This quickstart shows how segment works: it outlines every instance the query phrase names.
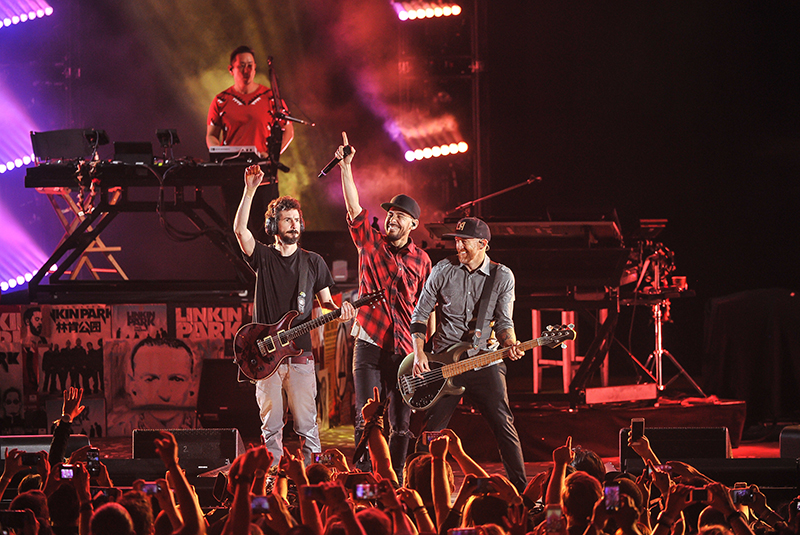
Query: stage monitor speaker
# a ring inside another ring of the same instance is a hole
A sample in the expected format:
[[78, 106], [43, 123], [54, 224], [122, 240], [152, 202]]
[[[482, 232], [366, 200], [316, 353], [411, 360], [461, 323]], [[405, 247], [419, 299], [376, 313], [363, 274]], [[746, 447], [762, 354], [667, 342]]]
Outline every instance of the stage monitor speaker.
[[[10, 450], [15, 449], [25, 452], [32, 453], [37, 453], [40, 451], [46, 451], [49, 456], [52, 435], [6, 435], [0, 437], [0, 459], [4, 460], [6, 449]], [[67, 458], [76, 450], [82, 447], [90, 445], [89, 438], [84, 435], [71, 435], [67, 443], [66, 454]]]
[[249, 440], [260, 436], [260, 429], [261, 423], [258, 406], [255, 397], [255, 385], [245, 378], [240, 383], [237, 366], [230, 359], [204, 359], [199, 389], [197, 407], [198, 420], [206, 428], [237, 428]]
[[[238, 429], [173, 429], [168, 431], [174, 435], [178, 445], [178, 453], [181, 464], [184, 468], [199, 461], [212, 469], [223, 464], [228, 464], [245, 451], [244, 445]], [[133, 459], [147, 459], [160, 458], [155, 449], [154, 440], [161, 437], [158, 430], [134, 430], [132, 438]]]
[[[695, 459], [722, 459], [731, 458], [731, 445], [727, 427], [702, 428], [676, 427], [663, 428], [645, 428], [645, 435], [648, 439], [652, 450], [661, 461]], [[620, 463], [621, 470], [625, 471], [627, 461], [633, 459], [641, 459], [628, 445], [629, 428], [621, 428], [619, 434], [619, 441]]]
[[796, 459], [800, 458], [800, 425], [785, 426], [781, 431], [779, 439], [780, 458]]

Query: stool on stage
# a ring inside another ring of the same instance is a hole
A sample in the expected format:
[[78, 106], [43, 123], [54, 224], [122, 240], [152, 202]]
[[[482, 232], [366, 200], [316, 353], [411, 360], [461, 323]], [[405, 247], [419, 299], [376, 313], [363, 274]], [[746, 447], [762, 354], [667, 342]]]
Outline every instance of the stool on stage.
[[[577, 355], [577, 339], [574, 343], [567, 344], [561, 350], [561, 358], [543, 358], [543, 352], [541, 347], [533, 347], [533, 394], [540, 393], [542, 382], [542, 369], [548, 367], [562, 367], [563, 393], [569, 393], [570, 384], [577, 369], [584, 357]], [[532, 331], [534, 337], [538, 336], [543, 330], [541, 318], [541, 310], [532, 309]], [[573, 324], [577, 325], [575, 311], [561, 310], [561, 324], [566, 325]], [[602, 386], [608, 386], [609, 378], [609, 369], [607, 354], [602, 366], [601, 374]], [[600, 309], [598, 315], [597, 321], [601, 324], [605, 321], [608, 315], [608, 309]]]

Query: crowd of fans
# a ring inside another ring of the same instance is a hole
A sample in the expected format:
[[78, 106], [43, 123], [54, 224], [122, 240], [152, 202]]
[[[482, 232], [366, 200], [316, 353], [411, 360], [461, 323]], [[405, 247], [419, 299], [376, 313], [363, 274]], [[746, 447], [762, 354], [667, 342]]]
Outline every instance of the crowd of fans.
[[[0, 490], [3, 494], [16, 474], [31, 470], [18, 484], [17, 493], [8, 511], [0, 511], [1, 533], [104, 535], [220, 534], [225, 535], [275, 534], [282, 535], [406, 535], [427, 534], [476, 535], [600, 535], [604, 533], [620, 535], [797, 535], [800, 518], [798, 498], [773, 510], [755, 484], [731, 489], [708, 478], [686, 463], [659, 460], [645, 435], [629, 443], [647, 466], [639, 477], [623, 472], [609, 472], [596, 453], [572, 446], [570, 437], [554, 451], [552, 468], [531, 478], [522, 495], [504, 476], [488, 474], [463, 448], [459, 437], [449, 429], [429, 442], [429, 452], [410, 455], [405, 464], [402, 487], [392, 465], [380, 418], [372, 418], [380, 405], [376, 392], [363, 408], [363, 419], [376, 421], [368, 436], [373, 472], [352, 472], [343, 453], [333, 448], [319, 455], [319, 461], [306, 466], [301, 452], [285, 451], [277, 463], [265, 446], [251, 448], [230, 464], [222, 505], [205, 514], [179, 463], [177, 441], [165, 431], [154, 445], [165, 466], [165, 477], [154, 482], [136, 481], [127, 492], [115, 488], [103, 463], [87, 468], [85, 447], [63, 460], [71, 422], [83, 409], [80, 389], [68, 388], [64, 393], [63, 415], [56, 428], [49, 455], [8, 450]], [[456, 493], [451, 460], [456, 462], [466, 477]]]

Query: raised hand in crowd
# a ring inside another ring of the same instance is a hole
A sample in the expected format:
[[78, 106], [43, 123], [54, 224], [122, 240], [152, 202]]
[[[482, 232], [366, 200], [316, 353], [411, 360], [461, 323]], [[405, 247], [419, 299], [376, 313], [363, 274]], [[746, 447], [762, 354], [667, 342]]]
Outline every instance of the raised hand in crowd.
[[189, 484], [184, 473], [179, 464], [177, 440], [171, 433], [164, 431], [159, 431], [160, 438], [154, 440], [155, 449], [164, 463], [175, 490], [180, 507], [183, 525], [172, 533], [176, 535], [191, 535], [204, 534], [206, 530], [205, 520], [193, 490]]
[[464, 474], [472, 474], [478, 477], [488, 477], [488, 473], [464, 451], [462, 443], [460, 439], [456, 433], [450, 429], [444, 429], [440, 432], [448, 438], [448, 451], [456, 461]]
[[567, 467], [572, 461], [574, 457], [574, 453], [572, 447], [572, 438], [570, 435], [563, 446], [560, 446], [553, 450], [553, 471], [547, 489], [545, 499], [545, 503], [549, 505], [561, 505], [561, 492], [566, 475]]
[[245, 535], [250, 532], [251, 516], [251, 490], [254, 481], [258, 475], [258, 470], [263, 469], [264, 464], [269, 467], [272, 463], [272, 456], [264, 446], [250, 449], [235, 459], [230, 468], [228, 476], [229, 492], [233, 495], [233, 499], [228, 517], [222, 532], [227, 535]]
[[632, 435], [629, 434], [628, 445], [632, 450], [640, 456], [645, 463], [651, 462], [655, 465], [660, 465], [662, 464], [656, 454], [652, 449], [650, 445], [649, 440], [644, 434], [637, 440], [632, 440]]
[[382, 480], [377, 483], [378, 494], [377, 499], [383, 506], [384, 511], [390, 516], [394, 528], [393, 535], [415, 535], [414, 531], [408, 518], [402, 508], [402, 504], [389, 480]]
[[436, 532], [436, 528], [420, 495], [416, 490], [405, 487], [400, 487], [396, 492], [397, 496], [404, 505], [406, 511], [414, 520], [419, 532]]
[[329, 456], [331, 462], [330, 466], [340, 473], [345, 473], [350, 472], [350, 468], [346, 458], [340, 450], [336, 448], [328, 449], [323, 452], [323, 453]]
[[156, 491], [154, 495], [161, 511], [167, 516], [173, 531], [180, 529], [183, 525], [183, 520], [179, 510], [176, 505], [173, 493], [166, 478], [160, 478], [155, 481], [156, 485]]

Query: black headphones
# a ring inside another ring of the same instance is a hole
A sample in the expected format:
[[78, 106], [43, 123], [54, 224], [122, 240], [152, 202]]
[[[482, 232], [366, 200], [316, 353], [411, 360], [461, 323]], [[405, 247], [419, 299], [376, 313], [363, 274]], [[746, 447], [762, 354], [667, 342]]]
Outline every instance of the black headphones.
[[[274, 236], [278, 234], [278, 223], [274, 214], [278, 214], [281, 212], [286, 210], [297, 209], [300, 216], [300, 231], [301, 233], [305, 231], [304, 221], [302, 212], [299, 208], [291, 207], [288, 202], [282, 200], [277, 203], [268, 210], [265, 225], [265, 230], [268, 236]], [[271, 211], [273, 215], [268, 215]]]

